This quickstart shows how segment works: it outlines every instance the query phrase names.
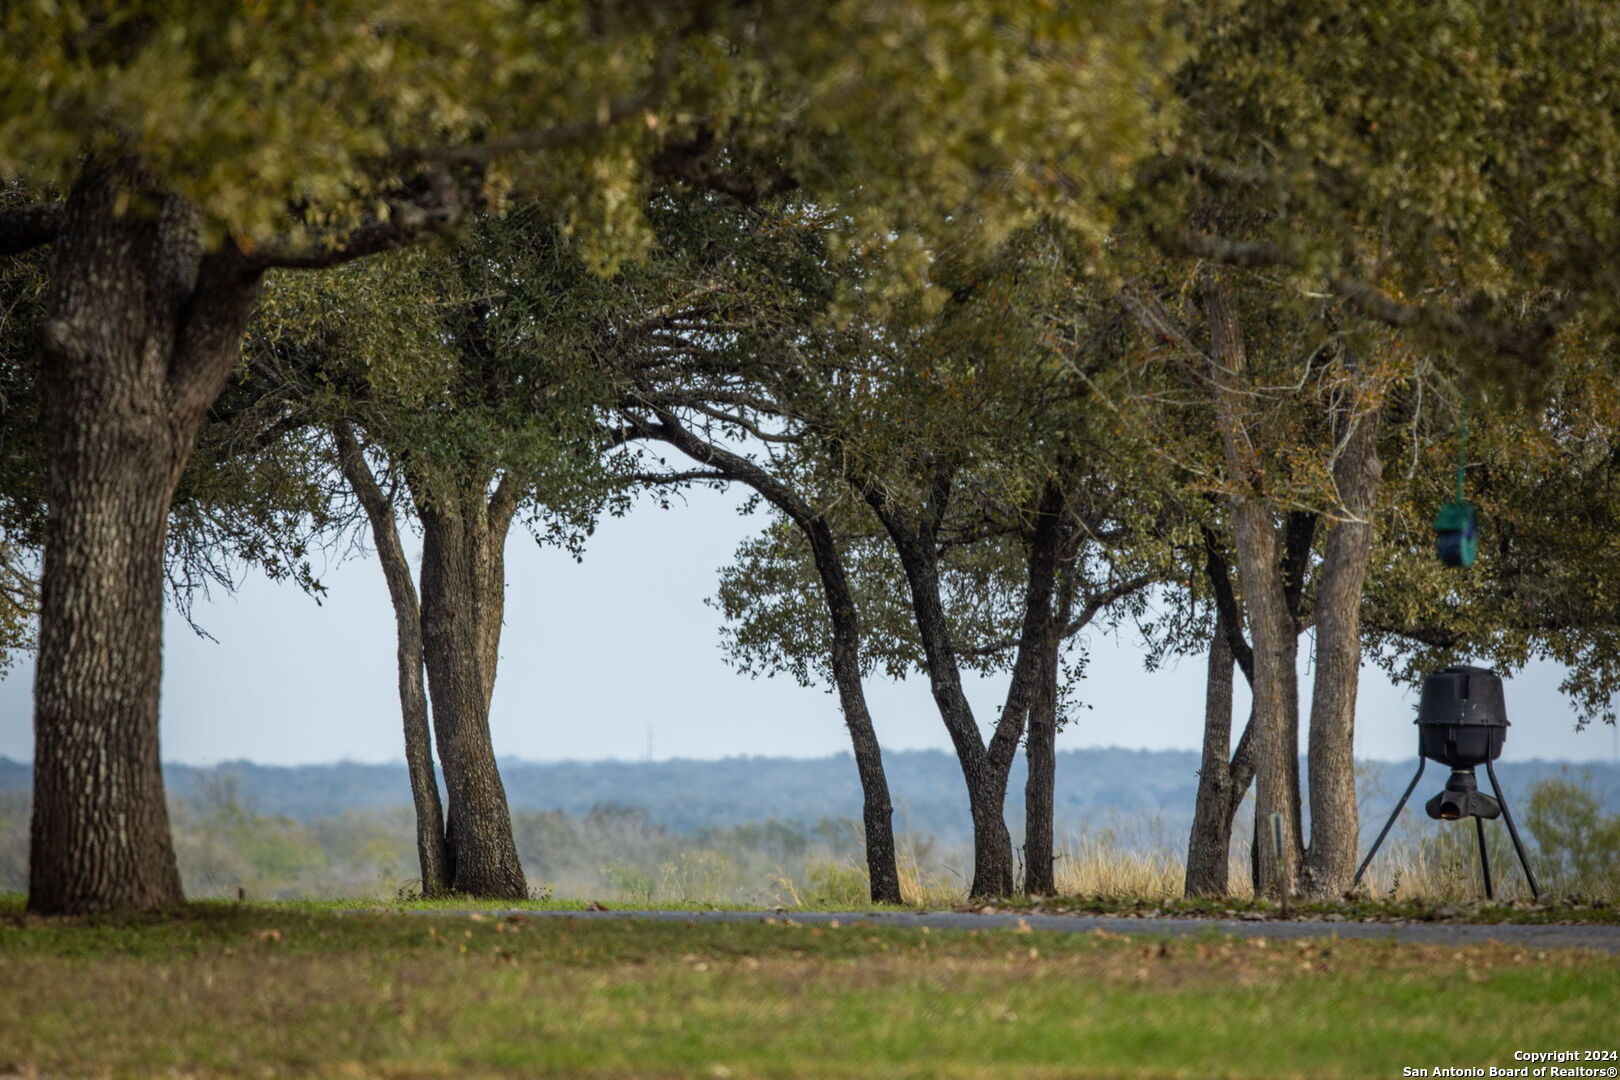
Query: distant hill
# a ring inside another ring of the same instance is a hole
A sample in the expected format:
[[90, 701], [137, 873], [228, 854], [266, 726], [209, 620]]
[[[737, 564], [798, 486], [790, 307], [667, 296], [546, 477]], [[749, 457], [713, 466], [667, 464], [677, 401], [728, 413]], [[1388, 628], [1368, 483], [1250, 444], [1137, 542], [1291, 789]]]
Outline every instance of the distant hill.
[[[760, 757], [642, 762], [500, 762], [510, 802], [514, 810], [559, 810], [582, 816], [594, 807], [619, 806], [644, 810], [650, 820], [678, 832], [775, 820], [812, 823], [825, 819], [859, 819], [861, 800], [854, 762], [848, 754], [816, 759]], [[1196, 789], [1198, 756], [1190, 751], [1091, 749], [1059, 753], [1056, 815], [1060, 833], [1114, 828], [1141, 833], [1145, 828], [1180, 841], [1188, 827]], [[172, 764], [165, 768], [171, 795], [197, 801], [230, 787], [243, 805], [260, 813], [309, 820], [357, 809], [384, 809], [410, 804], [405, 765], [331, 764], [287, 767], [233, 762], [205, 768]], [[960, 772], [953, 757], [944, 751], [897, 751], [884, 754], [899, 828], [953, 843], [967, 840], [970, 826]], [[1498, 772], [1510, 796], [1522, 801], [1534, 781], [1566, 771], [1587, 776], [1610, 812], [1620, 811], [1620, 768], [1604, 763], [1574, 765], [1540, 761], [1499, 765]], [[1363, 822], [1375, 828], [1411, 774], [1407, 763], [1368, 763], [1363, 766]], [[0, 757], [0, 792], [26, 790], [31, 784], [31, 766]], [[1022, 817], [1023, 764], [1020, 760], [1009, 787], [1008, 820], [1015, 827]], [[1421, 796], [1425, 799], [1442, 785], [1445, 771], [1431, 764]]]

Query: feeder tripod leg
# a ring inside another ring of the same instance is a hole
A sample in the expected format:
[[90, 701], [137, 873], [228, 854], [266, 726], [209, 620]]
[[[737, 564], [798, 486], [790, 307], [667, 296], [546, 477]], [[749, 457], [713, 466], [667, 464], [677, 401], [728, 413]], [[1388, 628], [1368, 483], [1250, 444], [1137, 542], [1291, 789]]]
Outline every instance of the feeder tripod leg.
[[1497, 799], [1502, 809], [1503, 817], [1509, 832], [1518, 858], [1524, 871], [1534, 898], [1539, 899], [1539, 887], [1530, 865], [1524, 848], [1510, 811], [1502, 788], [1495, 775], [1493, 763], [1487, 760], [1486, 768]]
[[1418, 769], [1371, 848], [1358, 869], [1353, 879], [1352, 888], [1358, 885], [1372, 859], [1387, 836], [1418, 783], [1426, 767], [1426, 759], [1420, 756]]
[[1476, 816], [1475, 821], [1478, 840], [1480, 863], [1484, 881], [1485, 895], [1488, 900], [1494, 899], [1494, 894], [1484, 828], [1483, 819]]

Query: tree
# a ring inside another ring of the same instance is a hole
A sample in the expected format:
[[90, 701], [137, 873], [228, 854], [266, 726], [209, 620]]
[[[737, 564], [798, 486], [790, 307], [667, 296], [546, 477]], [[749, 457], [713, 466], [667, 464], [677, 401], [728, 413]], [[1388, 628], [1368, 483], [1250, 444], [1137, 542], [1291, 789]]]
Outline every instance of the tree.
[[[46, 528], [36, 701], [36, 788], [30, 907], [42, 913], [161, 908], [181, 899], [163, 806], [157, 737], [163, 532], [168, 505], [203, 418], [233, 370], [263, 274], [276, 267], [322, 269], [457, 227], [471, 207], [500, 202], [515, 185], [548, 192], [607, 262], [639, 245], [637, 187], [650, 172], [678, 176], [749, 199], [794, 185], [815, 192], [834, 182], [869, 235], [883, 235], [907, 218], [940, 220], [991, 176], [1045, 170], [1083, 191], [1108, 188], [1157, 127], [1137, 90], [1154, 69], [1152, 12], [1097, 4], [1056, 12], [1010, 3], [970, 10], [902, 2], [822, 6], [604, 3], [517, 10], [492, 0], [454, 8], [408, 0], [348, 0], [320, 9], [76, 3], [14, 7], [5, 13], [7, 48], [0, 55], [0, 171], [66, 187], [67, 199], [11, 209], [0, 220], [0, 255], [52, 245], [46, 297]], [[993, 225], [1028, 215], [1030, 202], [1016, 185], [1006, 189]], [[941, 61], [971, 55], [969, 69]]]
[[[1084, 421], [1087, 371], [1107, 355], [1082, 353], [1078, 372], [1045, 341], [1040, 301], [1054, 299], [1069, 272], [1054, 234], [1032, 232], [984, 261], [939, 270], [964, 276], [934, 280], [950, 297], [942, 309], [845, 308], [835, 331], [789, 372], [765, 367], [749, 373], [746, 389], [731, 389], [729, 426], [763, 439], [801, 489], [837, 513], [828, 520], [857, 574], [877, 573], [856, 590], [867, 660], [897, 672], [924, 670], [961, 764], [976, 831], [973, 896], [1005, 895], [1013, 890], [1013, 853], [1002, 810], [1009, 770], [1027, 723], [1035, 728], [1028, 830], [1033, 888], [1050, 892], [1051, 736], [1057, 722], [1057, 674], [1062, 643], [1108, 605], [1144, 587], [1152, 573], [1126, 580], [1122, 562], [1086, 550], [1097, 537], [1126, 533], [1126, 512], [1148, 516], [1144, 502], [1103, 478], [1102, 451]], [[813, 580], [814, 549], [769, 540], [753, 553], [802, 560], [796, 572], [748, 561], [728, 576], [721, 595], [731, 614], [743, 616], [740, 660], [758, 670], [788, 670], [806, 682], [812, 669], [823, 675], [836, 646], [803, 591]], [[1008, 696], [987, 744], [961, 688], [964, 665], [1009, 670]], [[966, 599], [969, 610], [986, 591], [993, 595], [988, 611], [961, 621], [953, 601]], [[858, 268], [845, 293], [860, 293]], [[996, 642], [981, 650], [970, 644], [977, 638]]]
[[[1566, 333], [1614, 323], [1612, 250], [1620, 222], [1611, 174], [1596, 176], [1584, 163], [1609, 159], [1618, 145], [1615, 112], [1603, 96], [1605, 75], [1620, 55], [1620, 29], [1598, 0], [1444, 8], [1415, 1], [1368, 6], [1339, 0], [1303, 12], [1280, 0], [1255, 3], [1181, 5], [1176, 21], [1186, 32], [1189, 59], [1173, 76], [1179, 131], [1143, 163], [1126, 212], [1127, 232], [1165, 255], [1271, 272], [1290, 294], [1308, 292], [1338, 300], [1352, 312], [1458, 354], [1473, 373], [1534, 379]], [[1226, 208], [1241, 205], [1239, 213], [1212, 213], [1211, 194]]]
[[[505, 601], [504, 557], [510, 527], [523, 515], [539, 538], [578, 545], [610, 493], [610, 479], [599, 469], [593, 406], [610, 401], [607, 355], [654, 305], [652, 274], [595, 275], [562, 234], [532, 208], [503, 219], [480, 217], [457, 244], [435, 251], [389, 256], [327, 275], [277, 283], [256, 327], [249, 368], [288, 422], [332, 438], [333, 462], [364, 512], [395, 609], [400, 699], [425, 895], [457, 892], [499, 899], [527, 896], [489, 727]], [[401, 507], [423, 539], [419, 581], [414, 581], [397, 521]], [[436, 736], [449, 805], [441, 811], [432, 753]]]
[[[1179, 401], [1160, 384], [1141, 384], [1135, 400], [1166, 399], [1210, 417], [1211, 426], [1178, 420], [1160, 404], [1157, 418], [1136, 414], [1151, 436], [1213, 499], [1187, 508], [1204, 519], [1203, 570], [1215, 598], [1213, 631], [1224, 639], [1212, 648], [1199, 802], [1189, 846], [1188, 891], [1224, 893], [1231, 818], [1251, 779], [1257, 786], [1257, 838], [1266, 837], [1273, 814], [1284, 819], [1283, 851], [1258, 840], [1256, 854], [1258, 889], [1296, 881], [1318, 895], [1335, 895], [1347, 888], [1355, 867], [1357, 827], [1352, 748], [1356, 683], [1361, 657], [1360, 597], [1375, 539], [1371, 516], [1379, 507], [1380, 438], [1389, 387], [1415, 377], [1414, 363], [1398, 341], [1328, 304], [1317, 310], [1291, 303], [1269, 283], [1206, 267], [1195, 278], [1197, 317], [1208, 329], [1195, 337], [1153, 290], [1131, 285], [1123, 298], [1155, 342], [1148, 348], [1181, 357]], [[1309, 751], [1312, 833], [1309, 852], [1304, 841], [1298, 765], [1299, 695], [1296, 679], [1298, 636], [1313, 626], [1316, 632]], [[1231, 668], [1236, 659], [1255, 692], [1250, 724], [1230, 761]], [[1232, 581], [1229, 545], [1236, 558], [1241, 587]]]

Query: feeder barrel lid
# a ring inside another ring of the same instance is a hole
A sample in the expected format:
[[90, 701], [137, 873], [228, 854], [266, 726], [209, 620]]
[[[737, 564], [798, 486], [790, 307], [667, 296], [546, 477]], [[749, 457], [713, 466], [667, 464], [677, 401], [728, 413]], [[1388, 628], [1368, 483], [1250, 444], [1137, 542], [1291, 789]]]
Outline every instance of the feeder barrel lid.
[[1416, 724], [1508, 726], [1501, 676], [1489, 669], [1464, 665], [1446, 667], [1428, 676], [1422, 687], [1417, 717]]

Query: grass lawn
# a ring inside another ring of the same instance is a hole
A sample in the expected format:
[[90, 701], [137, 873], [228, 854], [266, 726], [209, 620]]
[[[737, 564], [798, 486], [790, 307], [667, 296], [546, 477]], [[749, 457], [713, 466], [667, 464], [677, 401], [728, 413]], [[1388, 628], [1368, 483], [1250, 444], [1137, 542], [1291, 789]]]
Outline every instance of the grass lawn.
[[1404, 1067], [1513, 1065], [1513, 1050], [1613, 1049], [1620, 1040], [1613, 1004], [1620, 999], [1620, 959], [1496, 946], [1460, 950], [1366, 942], [1272, 943], [1001, 931], [959, 933], [749, 924], [700, 925], [332, 912], [311, 907], [199, 904], [170, 919], [50, 920], [27, 917], [11, 900], [0, 901], [0, 1075], [346, 1076], [828, 1077], [1398, 1077]]

